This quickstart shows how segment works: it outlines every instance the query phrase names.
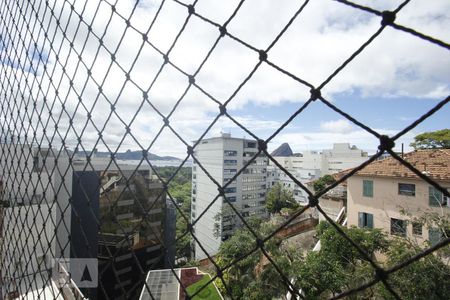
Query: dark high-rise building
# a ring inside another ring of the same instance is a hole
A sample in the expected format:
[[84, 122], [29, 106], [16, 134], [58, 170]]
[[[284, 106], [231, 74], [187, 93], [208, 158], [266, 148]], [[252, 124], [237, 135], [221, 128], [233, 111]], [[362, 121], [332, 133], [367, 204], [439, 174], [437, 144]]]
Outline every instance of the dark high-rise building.
[[167, 264], [167, 259], [174, 263], [166, 254], [174, 251], [164, 247], [166, 238], [175, 234], [174, 226], [168, 226], [176, 220], [168, 211], [173, 212], [166, 205], [166, 195], [162, 183], [151, 174], [151, 170], [141, 168], [137, 170], [135, 165], [120, 165], [115, 168], [110, 168], [101, 171], [100, 165], [95, 164], [100, 180], [99, 213], [100, 227], [98, 233], [99, 286], [98, 291], [98, 299], [130, 299], [137, 298], [144, 282], [146, 273], [150, 270], [162, 268]]
[[[91, 243], [97, 250], [99, 284], [96, 293], [97, 299], [133, 299], [138, 297], [148, 271], [163, 268], [166, 264], [173, 265], [174, 261], [174, 243], [166, 248], [165, 246], [168, 241], [174, 241], [175, 231], [175, 218], [172, 207], [167, 205], [166, 196], [162, 182], [152, 175], [151, 169], [124, 164], [108, 165], [109, 161], [98, 159], [93, 159], [89, 168], [94, 170], [95, 176], [87, 186], [94, 182], [97, 187], [97, 191], [90, 191], [90, 200], [97, 208], [97, 217], [99, 225], [96, 229], [96, 244]], [[91, 218], [93, 210], [89, 211], [85, 210], [81, 218]], [[75, 248], [84, 247], [83, 243]], [[91, 233], [96, 227], [92, 226]], [[80, 166], [85, 162], [78, 162]], [[87, 174], [92, 171], [83, 171]]]

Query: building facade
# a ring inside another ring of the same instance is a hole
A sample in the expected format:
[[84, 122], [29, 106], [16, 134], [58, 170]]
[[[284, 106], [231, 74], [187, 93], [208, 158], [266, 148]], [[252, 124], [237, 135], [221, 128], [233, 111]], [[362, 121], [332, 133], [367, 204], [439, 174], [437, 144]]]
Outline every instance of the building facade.
[[[306, 191], [296, 184], [294, 180], [283, 171], [276, 166], [270, 164], [267, 171], [267, 184], [268, 190], [277, 183], [280, 183], [282, 187], [292, 191], [294, 198], [299, 204], [304, 205], [308, 204], [308, 195]], [[310, 182], [320, 177], [320, 169], [287, 169], [292, 176], [306, 186], [308, 182]]]
[[[28, 145], [10, 144], [0, 144], [1, 198], [1, 279], [3, 283], [2, 295], [13, 293], [21, 295], [20, 288], [24, 285], [23, 291], [28, 290], [28, 285], [38, 275], [52, 276], [50, 270], [61, 260], [68, 262], [63, 267], [72, 275], [72, 267], [77, 269], [78, 259], [98, 259], [97, 268], [100, 281], [97, 287], [80, 288], [81, 292], [90, 299], [129, 299], [138, 296], [145, 278], [141, 270], [146, 271], [174, 263], [173, 250], [165, 252], [163, 246], [166, 241], [174, 241], [176, 217], [171, 207], [170, 219], [166, 219], [166, 198], [162, 183], [153, 177], [150, 168], [138, 168], [134, 165], [113, 164], [108, 160], [71, 156], [70, 152], [51, 149], [36, 148]], [[172, 257], [167, 256], [167, 252], [172, 253]]]
[[[62, 298], [62, 294], [54, 292], [53, 287], [61, 288], [54, 275], [50, 272], [60, 260], [69, 258], [75, 245], [69, 237], [73, 228], [71, 223], [72, 209], [68, 209], [72, 195], [73, 179], [73, 172], [67, 172], [69, 164], [67, 155], [50, 148], [34, 147], [26, 144], [12, 143], [0, 144], [1, 209], [1, 247], [0, 256], [2, 289], [0, 298], [13, 297], [22, 298], [35, 297], [40, 293], [48, 298], [55, 297]], [[75, 299], [73, 293], [63, 287], [66, 299]], [[72, 286], [80, 293], [72, 281]], [[70, 271], [70, 263], [66, 268]]]
[[288, 170], [301, 170], [312, 175], [319, 176], [336, 173], [347, 169], [356, 167], [364, 162], [368, 159], [368, 153], [363, 151], [355, 146], [351, 146], [347, 143], [334, 143], [332, 149], [328, 149], [320, 151], [304, 151], [301, 153], [297, 153], [291, 156], [283, 157], [274, 157], [282, 167]]
[[[283, 157], [274, 157], [279, 164], [304, 185], [325, 175], [330, 175], [358, 166], [368, 159], [368, 154], [355, 146], [351, 146], [347, 143], [335, 143], [331, 149], [320, 151], [306, 151], [289, 156]], [[305, 190], [295, 183], [293, 179], [271, 162], [268, 168], [268, 186], [272, 187], [277, 181], [284, 187], [292, 191], [294, 195], [295, 200], [305, 206], [308, 202], [308, 195]]]
[[[217, 200], [212, 203], [219, 193], [217, 186], [199, 166], [194, 162], [192, 169], [192, 199], [191, 214], [192, 222], [195, 222], [194, 231], [200, 243], [209, 255], [216, 254], [222, 241], [227, 239], [241, 224], [237, 216], [230, 212], [229, 206], [226, 202], [231, 202], [245, 219], [253, 216], [262, 217], [267, 217], [265, 206], [267, 166], [267, 158], [259, 154], [246, 169], [224, 189], [224, 196], [220, 196]], [[237, 138], [232, 138], [230, 134], [222, 134], [222, 136], [203, 140], [196, 146], [194, 156], [214, 179], [223, 186], [229, 182], [237, 172], [241, 169], [258, 153], [257, 141]], [[207, 255], [196, 241], [194, 249], [196, 260], [207, 258]]]
[[164, 225], [175, 223], [176, 219], [172, 216], [171, 220], [166, 220], [166, 196], [162, 182], [153, 176], [149, 166], [137, 166], [124, 163], [110, 164], [108, 159], [92, 159], [90, 166], [96, 173], [99, 193], [97, 199], [99, 208], [98, 216], [100, 225], [98, 231], [97, 248], [98, 268], [101, 287], [97, 290], [99, 299], [130, 299], [137, 298], [145, 279], [140, 270], [147, 271], [164, 267], [166, 261], [174, 262], [174, 258], [170, 259], [166, 255], [164, 245], [169, 235], [175, 235], [175, 231]]
[[[389, 157], [385, 159], [374, 162], [347, 180], [348, 225], [353, 226], [373, 228], [379, 228], [390, 234], [405, 237], [417, 241], [419, 244], [429, 240], [432, 245], [441, 239], [444, 232], [438, 228], [436, 224], [418, 221], [423, 217], [430, 219], [431, 216], [446, 219], [450, 218], [450, 200], [444, 194], [420, 178], [393, 158]], [[412, 164], [420, 171], [438, 183], [442, 187], [450, 189], [450, 149], [431, 149], [429, 150], [420, 150], [405, 154], [404, 159]]]

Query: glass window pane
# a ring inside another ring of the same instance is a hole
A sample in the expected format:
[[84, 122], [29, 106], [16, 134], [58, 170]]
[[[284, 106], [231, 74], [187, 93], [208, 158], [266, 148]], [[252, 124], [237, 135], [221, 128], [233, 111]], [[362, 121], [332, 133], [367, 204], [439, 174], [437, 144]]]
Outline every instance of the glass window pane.
[[400, 195], [411, 196], [415, 196], [415, 184], [398, 183], [398, 194]]

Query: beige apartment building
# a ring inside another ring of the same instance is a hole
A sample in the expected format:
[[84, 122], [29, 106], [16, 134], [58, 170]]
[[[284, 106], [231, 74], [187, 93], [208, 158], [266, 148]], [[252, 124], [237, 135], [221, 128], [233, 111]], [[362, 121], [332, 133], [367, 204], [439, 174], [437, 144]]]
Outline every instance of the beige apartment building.
[[[417, 218], [427, 213], [436, 213], [443, 218], [450, 218], [450, 199], [416, 175], [391, 156], [372, 163], [347, 180], [347, 201], [348, 225], [361, 227], [380, 228], [390, 234], [406, 237], [421, 243], [428, 240], [433, 244], [439, 241], [443, 235], [443, 231], [432, 225], [427, 225], [417, 222]], [[450, 149], [430, 149], [428, 150], [419, 150], [405, 154], [403, 158], [416, 168], [445, 188], [450, 189]]]

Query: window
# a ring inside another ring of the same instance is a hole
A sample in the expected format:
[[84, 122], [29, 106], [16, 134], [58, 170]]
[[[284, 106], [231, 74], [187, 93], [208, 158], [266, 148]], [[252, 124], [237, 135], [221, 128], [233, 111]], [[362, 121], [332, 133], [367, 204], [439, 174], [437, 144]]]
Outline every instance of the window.
[[246, 148], [256, 148], [256, 142], [246, 142]]
[[373, 181], [371, 180], [363, 180], [363, 196], [366, 197], [373, 197]]
[[231, 225], [224, 225], [222, 228], [223, 231], [229, 231], [233, 230], [233, 226]]
[[237, 156], [237, 151], [233, 150], [224, 150], [224, 155], [227, 156]]
[[233, 164], [237, 164], [237, 160], [233, 160], [225, 159], [224, 162], [224, 164], [228, 165]]
[[236, 202], [236, 197], [234, 196], [229, 196], [231, 197], [226, 197], [226, 202]]
[[237, 170], [235, 169], [224, 169], [224, 174], [233, 174], [237, 172]]
[[433, 227], [428, 229], [428, 239], [430, 242], [431, 246], [433, 246], [440, 242], [444, 236], [439, 228], [433, 228]]
[[[225, 177], [223, 181], [223, 183], [224, 185], [231, 181], [232, 179], [232, 177]], [[236, 185], [236, 180], [233, 180], [230, 184], [234, 185], [235, 183]]]
[[367, 228], [373, 228], [373, 214], [363, 212], [359, 212], [358, 215], [358, 227], [362, 228], [366, 227]]
[[436, 189], [435, 187], [431, 186], [429, 188], [429, 205], [432, 206], [440, 207], [441, 206], [450, 206], [449, 200], [450, 200], [448, 197], [444, 196], [442, 192]]
[[412, 225], [412, 231], [413, 235], [422, 236], [422, 225], [421, 223], [413, 222]]
[[39, 156], [34, 156], [33, 159], [33, 171], [39, 171]]
[[406, 221], [398, 219], [392, 218], [391, 219], [391, 228], [390, 230], [392, 235], [396, 235], [405, 237], [406, 235]]
[[245, 151], [243, 154], [244, 157], [253, 157], [256, 153], [255, 152], [251, 152]]
[[443, 236], [442, 231], [438, 228], [429, 228], [429, 232], [428, 230], [429, 236], [429, 241], [432, 246], [436, 245], [436, 244], [442, 240]]
[[236, 187], [228, 187], [224, 189], [224, 192], [227, 193], [236, 193]]
[[399, 183], [398, 186], [398, 194], [400, 195], [411, 196], [415, 196], [415, 185], [413, 184]]

